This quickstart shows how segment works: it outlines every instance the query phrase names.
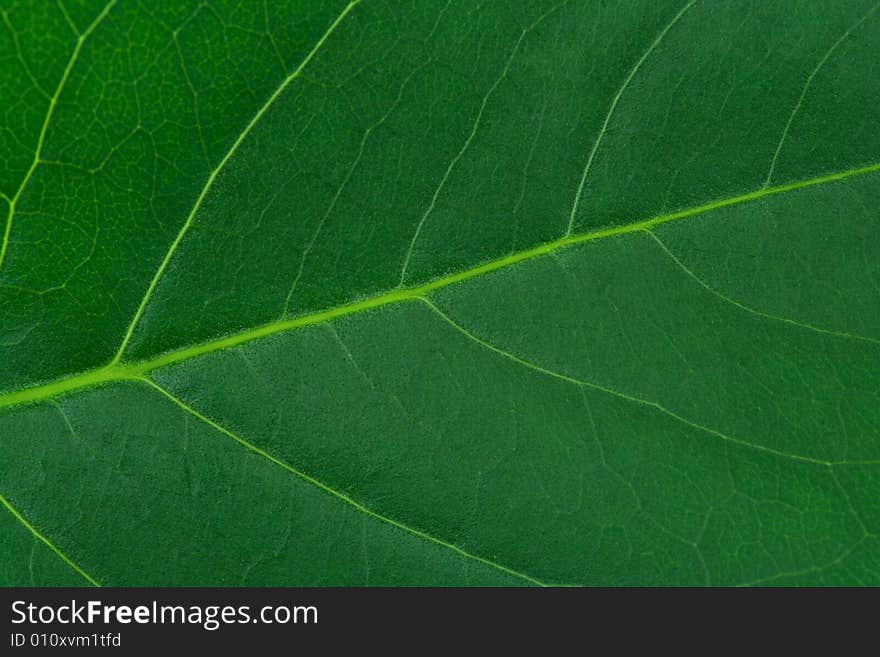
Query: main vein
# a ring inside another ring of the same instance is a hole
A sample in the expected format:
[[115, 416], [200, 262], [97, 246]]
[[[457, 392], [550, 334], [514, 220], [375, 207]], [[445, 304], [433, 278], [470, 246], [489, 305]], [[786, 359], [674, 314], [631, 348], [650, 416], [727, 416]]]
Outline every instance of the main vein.
[[0, 396], [0, 408], [49, 399], [70, 391], [116, 381], [142, 378], [151, 371], [283, 332], [327, 322], [337, 318], [427, 296], [438, 290], [579, 244], [649, 230], [659, 225], [750, 202], [791, 191], [845, 180], [853, 177], [880, 171], [880, 162], [870, 165], [746, 193], [644, 220], [600, 229], [580, 234], [571, 235], [415, 286], [397, 288], [353, 302], [297, 317], [277, 321], [205, 342], [180, 348], [143, 361], [125, 362], [116, 358], [102, 368], [72, 375], [47, 383], [5, 393]]

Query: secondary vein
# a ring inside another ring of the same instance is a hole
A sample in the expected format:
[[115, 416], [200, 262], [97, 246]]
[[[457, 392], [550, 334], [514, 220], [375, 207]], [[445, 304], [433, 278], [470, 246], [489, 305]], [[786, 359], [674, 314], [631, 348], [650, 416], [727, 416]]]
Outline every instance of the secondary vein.
[[573, 230], [578, 207], [591, 166], [601, 141], [604, 136], [619, 101], [626, 89], [642, 65], [657, 47], [671, 29], [691, 8], [698, 0], [689, 0], [678, 12], [658, 35], [638, 60], [624, 80], [621, 86], [613, 98], [603, 123], [594, 142], [585, 165], [571, 208], [566, 235], [570, 235]]
[[211, 171], [202, 189], [184, 223], [170, 246], [152, 279], [127, 329], [112, 363], [119, 362], [163, 275], [183, 239], [193, 224], [195, 218], [215, 180], [238, 149], [276, 100], [300, 74], [343, 20], [361, 0], [352, 0], [345, 8], [316, 43], [293, 73], [287, 76], [261, 107], [248, 123], [215, 168]]
[[705, 290], [724, 302], [752, 315], [762, 318], [793, 325], [810, 331], [842, 338], [856, 340], [880, 345], [880, 340], [854, 333], [827, 329], [810, 324], [788, 317], [767, 313], [744, 304], [726, 295], [713, 287], [691, 269], [651, 230], [643, 231], [654, 240], [660, 248], [675, 264], [680, 270]]
[[412, 527], [374, 511], [341, 492], [313, 477], [297, 469], [228, 429], [200, 412], [151, 379], [145, 378], [140, 380], [154, 389], [181, 409], [249, 450], [292, 474], [311, 485], [352, 507], [364, 515], [424, 540], [450, 550], [466, 558], [471, 559], [538, 586], [548, 586], [544, 582], [498, 563], [468, 552], [457, 546], [418, 529]]
[[670, 410], [658, 402], [633, 396], [593, 382], [577, 378], [549, 369], [507, 351], [476, 335], [455, 321], [428, 299], [422, 298], [421, 301], [425, 304], [439, 317], [465, 337], [486, 349], [495, 353], [525, 368], [556, 379], [582, 387], [592, 389], [636, 404], [654, 409], [690, 427], [714, 436], [726, 442], [788, 459], [829, 467], [835, 465], [833, 462], [775, 449], [728, 435], [719, 431], [692, 421]]
[[13, 506], [5, 496], [0, 495], [0, 502], [15, 519], [20, 523], [38, 540], [44, 544], [73, 570], [92, 585], [97, 587], [101, 586], [97, 581], [63, 552], [49, 539], [44, 534], [38, 530]]
[[800, 94], [791, 112], [785, 125], [771, 161], [769, 169], [764, 185], [769, 186], [777, 161], [794, 119], [800, 108], [815, 77], [837, 48], [863, 23], [880, 7], [880, 3], [875, 5], [852, 25], [833, 43], [816, 65], [807, 78]]

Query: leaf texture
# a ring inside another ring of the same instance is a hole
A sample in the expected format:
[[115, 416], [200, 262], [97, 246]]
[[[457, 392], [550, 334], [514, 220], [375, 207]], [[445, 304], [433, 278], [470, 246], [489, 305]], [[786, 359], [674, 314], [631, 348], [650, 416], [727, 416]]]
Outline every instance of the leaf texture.
[[6, 585], [880, 585], [880, 155], [880, 6], [875, 2], [657, 1], [410, 2], [104, 3], [61, 1], [57, 3], [0, 3], [0, 217], [4, 217], [0, 270], [0, 581]]

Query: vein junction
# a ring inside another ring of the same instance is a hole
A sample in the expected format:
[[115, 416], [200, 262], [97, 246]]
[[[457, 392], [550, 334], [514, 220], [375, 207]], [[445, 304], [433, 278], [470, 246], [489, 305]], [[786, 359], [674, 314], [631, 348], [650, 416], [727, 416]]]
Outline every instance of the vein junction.
[[152, 371], [279, 333], [327, 322], [340, 317], [405, 301], [420, 300], [441, 289], [579, 244], [651, 229], [662, 224], [804, 188], [837, 182], [853, 177], [880, 171], [880, 162], [866, 166], [773, 187], [764, 188], [745, 194], [718, 200], [698, 206], [640, 221], [567, 236], [416, 286], [404, 286], [353, 302], [302, 316], [278, 321], [202, 343], [181, 348], [143, 361], [131, 362], [115, 360], [101, 368], [68, 376], [54, 381], [0, 394], [0, 409], [50, 399], [71, 391], [118, 381], [142, 379]]

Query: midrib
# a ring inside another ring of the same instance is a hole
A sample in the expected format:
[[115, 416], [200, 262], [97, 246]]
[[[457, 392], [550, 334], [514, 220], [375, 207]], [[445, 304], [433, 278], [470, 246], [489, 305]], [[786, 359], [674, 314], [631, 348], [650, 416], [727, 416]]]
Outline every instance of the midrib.
[[365, 299], [297, 317], [278, 321], [202, 343], [182, 348], [148, 359], [132, 363], [114, 362], [101, 368], [71, 375], [46, 383], [25, 388], [0, 395], [0, 408], [4, 408], [53, 398], [68, 392], [112, 382], [141, 379], [154, 370], [276, 334], [321, 323], [363, 311], [423, 297], [443, 288], [462, 282], [581, 243], [647, 230], [662, 224], [728, 207], [795, 190], [834, 182], [880, 170], [879, 163], [782, 185], [765, 188], [745, 194], [714, 201], [687, 209], [631, 223], [568, 236], [415, 286], [397, 288]]

